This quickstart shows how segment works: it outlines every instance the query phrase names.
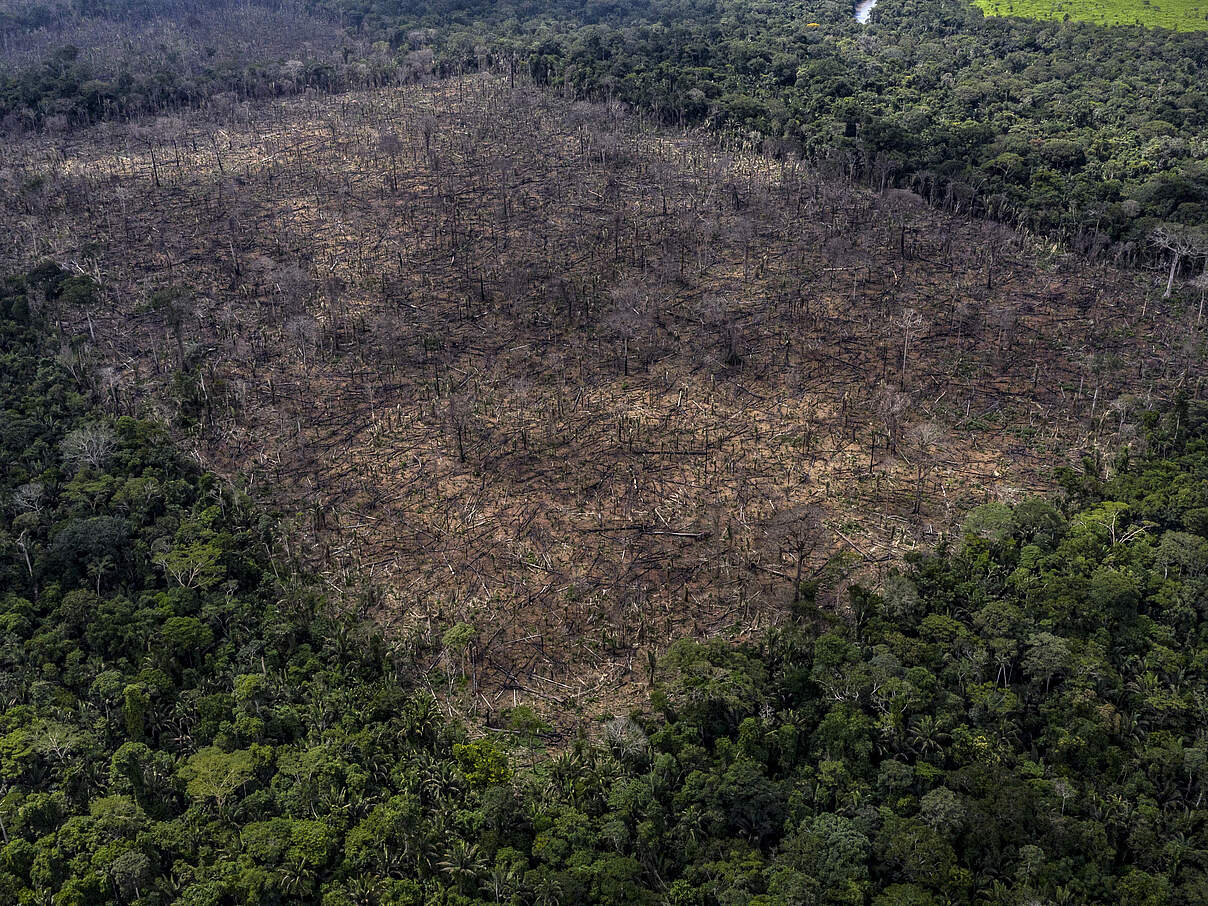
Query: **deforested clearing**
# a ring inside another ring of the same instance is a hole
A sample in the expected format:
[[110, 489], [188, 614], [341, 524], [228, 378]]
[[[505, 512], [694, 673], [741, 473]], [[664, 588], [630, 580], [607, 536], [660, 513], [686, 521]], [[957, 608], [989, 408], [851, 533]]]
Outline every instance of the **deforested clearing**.
[[954, 528], [973, 505], [1041, 493], [1076, 450], [1118, 445], [1133, 413], [1203, 381], [1193, 307], [1157, 296], [1151, 276], [1069, 256], [1021, 231], [969, 217], [970, 199], [935, 192], [928, 181], [888, 191], [875, 175], [857, 183], [845, 157], [805, 161], [701, 133], [657, 130], [619, 105], [578, 103], [486, 74], [413, 87], [247, 106], [222, 98], [195, 114], [11, 142], [0, 175], [9, 270], [51, 259], [81, 274], [77, 294], [54, 301], [51, 313], [80, 344], [63, 348], [65, 362], [94, 357], [109, 407], [119, 414], [157, 410], [205, 464], [294, 516], [288, 557], [320, 569], [332, 587], [394, 629], [437, 634], [468, 623], [464, 693], [487, 707], [524, 700], [597, 708], [600, 698], [645, 680], [644, 665], [678, 635], [741, 634], [776, 621], [799, 580], [818, 580], [831, 607], [851, 574], [882, 569]]

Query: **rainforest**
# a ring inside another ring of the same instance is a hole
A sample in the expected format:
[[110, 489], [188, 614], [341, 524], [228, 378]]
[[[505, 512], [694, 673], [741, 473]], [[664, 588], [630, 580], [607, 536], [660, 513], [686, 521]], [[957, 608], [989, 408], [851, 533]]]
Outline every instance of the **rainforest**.
[[27, 906], [475, 906], [1051, 906], [1196, 906], [1208, 900], [1208, 43], [1208, 7], [1193, 0], [1124, 4], [878, 0], [863, 22], [850, 2], [363, 0], [0, 0], [0, 878], [0, 903]]

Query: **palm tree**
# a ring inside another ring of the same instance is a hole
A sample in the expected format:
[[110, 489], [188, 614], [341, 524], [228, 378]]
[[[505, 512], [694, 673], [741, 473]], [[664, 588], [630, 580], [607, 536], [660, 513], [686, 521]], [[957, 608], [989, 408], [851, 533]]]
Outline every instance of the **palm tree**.
[[544, 876], [533, 891], [533, 906], [560, 906], [562, 892], [557, 880]]
[[576, 751], [567, 751], [555, 756], [551, 766], [553, 779], [564, 792], [573, 783], [575, 779], [581, 776], [583, 769], [583, 760]]
[[445, 873], [463, 894], [472, 895], [478, 890], [480, 877], [484, 874], [485, 869], [478, 846], [474, 844], [469, 844], [462, 840], [457, 840], [445, 858], [438, 863], [438, 867]]
[[291, 896], [300, 896], [309, 891], [315, 879], [315, 872], [298, 860], [290, 860], [280, 870], [280, 882], [282, 891]]
[[353, 878], [348, 885], [348, 893], [351, 900], [358, 906], [374, 906], [381, 898], [385, 890], [383, 879], [369, 875], [363, 875]]
[[440, 834], [431, 833], [415, 841], [413, 848], [413, 854], [415, 865], [421, 873], [426, 874], [430, 872], [435, 863], [439, 851], [438, 842]]
[[994, 880], [988, 889], [979, 892], [978, 903], [987, 906], [1010, 906], [1014, 901], [1014, 897], [1009, 887], [1002, 880]]
[[910, 733], [913, 751], [921, 758], [935, 757], [943, 752], [947, 736], [936, 717], [930, 714], [921, 716], [912, 722]]
[[433, 803], [438, 802], [457, 792], [460, 787], [461, 781], [456, 768], [452, 763], [428, 758], [423, 768], [423, 789], [426, 799]]
[[404, 724], [408, 737], [421, 741], [429, 741], [435, 737], [436, 732], [440, 725], [440, 712], [435, 700], [431, 696], [423, 695], [417, 697], [410, 702], [404, 713]]
[[497, 866], [487, 874], [485, 886], [494, 902], [501, 903], [510, 898], [515, 889], [517, 881], [517, 873], [514, 869]]
[[112, 557], [107, 555], [97, 560], [91, 561], [87, 568], [88, 574], [95, 579], [95, 588], [98, 598], [101, 593], [101, 587], [102, 577], [115, 568], [115, 563]]

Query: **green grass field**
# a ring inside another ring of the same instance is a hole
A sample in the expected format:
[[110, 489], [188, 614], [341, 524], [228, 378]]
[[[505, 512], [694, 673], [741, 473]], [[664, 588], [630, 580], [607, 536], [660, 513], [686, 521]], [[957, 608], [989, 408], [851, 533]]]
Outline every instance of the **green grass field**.
[[989, 16], [1015, 16], [1038, 19], [1082, 21], [1111, 26], [1126, 25], [1138, 25], [1183, 31], [1208, 30], [1208, 0], [973, 0]]

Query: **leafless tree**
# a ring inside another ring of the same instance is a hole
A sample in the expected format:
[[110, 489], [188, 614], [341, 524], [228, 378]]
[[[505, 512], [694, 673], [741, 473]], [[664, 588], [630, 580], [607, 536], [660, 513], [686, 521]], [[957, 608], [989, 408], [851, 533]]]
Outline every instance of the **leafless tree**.
[[1205, 303], [1205, 297], [1208, 296], [1208, 259], [1205, 260], [1205, 268], [1192, 282], [1193, 286], [1200, 291], [1200, 295], [1196, 321], [1197, 327], [1202, 324], [1203, 320]]
[[100, 468], [106, 463], [116, 447], [116, 438], [111, 429], [106, 426], [97, 424], [76, 429], [67, 434], [61, 444], [61, 450], [65, 459], [77, 467], [86, 466], [96, 469]]
[[614, 288], [611, 293], [614, 304], [613, 310], [607, 318], [607, 325], [615, 334], [620, 345], [619, 354], [622, 363], [623, 375], [629, 376], [630, 349], [631, 343], [640, 337], [644, 331], [646, 321], [643, 288], [635, 283], [628, 283]]
[[1174, 284], [1179, 267], [1184, 258], [1208, 255], [1208, 236], [1198, 229], [1180, 224], [1166, 223], [1154, 228], [1149, 237], [1152, 243], [1170, 254], [1170, 268], [1166, 288], [1162, 298], [1169, 298], [1172, 294]]
[[907, 373], [908, 354], [912, 340], [926, 328], [926, 319], [914, 308], [908, 307], [903, 310], [902, 316], [903, 346], [901, 368], [901, 372], [904, 381]]
[[821, 507], [817, 502], [794, 503], [777, 510], [767, 522], [765, 533], [768, 541], [782, 556], [786, 554], [792, 558], [794, 566], [794, 591], [800, 587], [806, 562], [815, 549], [824, 544]]
[[398, 181], [398, 157], [403, 146], [397, 133], [393, 131], [388, 131], [381, 134], [379, 138], [379, 148], [390, 158], [391, 174], [391, 191], [397, 195], [399, 186]]
[[911, 454], [915, 459], [916, 481], [913, 515], [917, 516], [921, 514], [923, 490], [926, 479], [934, 467], [934, 454], [944, 435], [943, 429], [934, 422], [928, 421], [917, 425], [910, 433], [910, 442]]
[[886, 434], [888, 449], [890, 453], [895, 453], [901, 436], [901, 427], [903, 419], [910, 406], [910, 395], [887, 384], [882, 384], [878, 389], [875, 397], [877, 414], [884, 427]]
[[36, 514], [41, 512], [45, 497], [45, 487], [42, 482], [34, 481], [19, 486], [13, 493], [13, 505], [18, 511]]

